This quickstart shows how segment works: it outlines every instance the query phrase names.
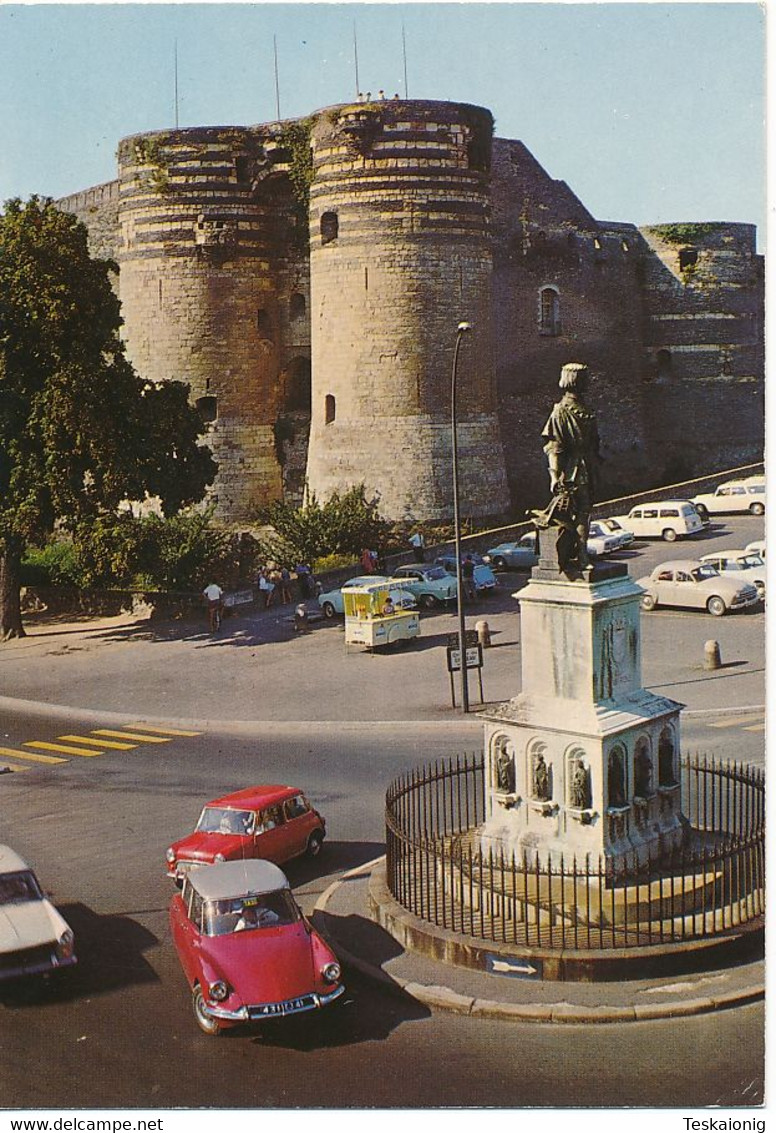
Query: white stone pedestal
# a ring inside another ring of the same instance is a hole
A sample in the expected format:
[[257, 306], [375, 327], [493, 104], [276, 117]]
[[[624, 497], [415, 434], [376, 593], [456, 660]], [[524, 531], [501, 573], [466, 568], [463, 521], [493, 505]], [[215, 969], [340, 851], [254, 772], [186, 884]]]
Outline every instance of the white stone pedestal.
[[640, 599], [642, 592], [618, 563], [597, 567], [572, 581], [541, 564], [521, 594], [522, 692], [485, 716], [486, 786], [486, 822], [479, 832], [482, 850], [570, 865], [597, 871], [602, 863], [617, 876], [679, 844], [682, 837], [680, 806], [680, 703], [655, 695], [641, 686]]

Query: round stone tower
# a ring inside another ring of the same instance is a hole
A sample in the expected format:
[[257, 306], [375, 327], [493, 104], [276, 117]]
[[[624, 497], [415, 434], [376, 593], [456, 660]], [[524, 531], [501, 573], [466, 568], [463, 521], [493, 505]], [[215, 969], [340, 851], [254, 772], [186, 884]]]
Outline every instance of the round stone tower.
[[244, 520], [255, 516], [257, 507], [281, 495], [282, 486], [275, 423], [282, 407], [281, 300], [293, 230], [293, 214], [279, 141], [281, 126], [257, 128], [195, 128], [131, 136], [121, 142], [119, 152], [120, 287], [128, 355], [141, 376], [154, 380], [181, 380], [190, 384], [191, 396], [209, 426], [208, 442], [221, 466], [212, 494], [221, 520]]
[[468, 321], [473, 331], [462, 343], [458, 367], [457, 408], [461, 506], [464, 516], [497, 515], [508, 507], [508, 491], [497, 417], [491, 351], [491, 253], [489, 241], [489, 176], [493, 122], [489, 110], [446, 102], [391, 100], [340, 106], [317, 113], [312, 132], [314, 171], [310, 203], [310, 263], [312, 366], [312, 416], [307, 468], [310, 488], [323, 497], [333, 490], [364, 481], [368, 491], [379, 493], [381, 512], [392, 519], [448, 520], [452, 513], [451, 425], [451, 371], [458, 323]]

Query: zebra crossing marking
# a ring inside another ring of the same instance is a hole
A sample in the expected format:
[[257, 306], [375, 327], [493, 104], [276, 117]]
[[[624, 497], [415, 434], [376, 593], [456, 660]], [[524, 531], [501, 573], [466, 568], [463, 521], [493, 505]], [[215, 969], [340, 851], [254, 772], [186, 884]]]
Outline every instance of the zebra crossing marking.
[[139, 742], [165, 744], [170, 742], [170, 739], [159, 736], [146, 735], [142, 735], [125, 731], [119, 731], [108, 729], [96, 729], [92, 731], [94, 735], [111, 737], [121, 740], [134, 740]]
[[122, 750], [131, 750], [139, 746], [135, 743], [130, 743], [113, 741], [105, 739], [96, 739], [88, 736], [72, 735], [63, 735], [56, 738], [63, 741], [78, 743], [97, 746], [109, 749]]
[[95, 750], [69, 745], [59, 744], [47, 741], [25, 741], [23, 745], [25, 747], [39, 748], [45, 751], [53, 751], [83, 757], [96, 757], [105, 753], [100, 750]]
[[158, 733], [163, 736], [186, 737], [198, 737], [202, 732], [184, 730], [140, 724], [133, 724], [132, 726], [136, 731], [154, 733]]
[[60, 757], [50, 756], [29, 752], [25, 752], [3, 747], [0, 747], [0, 755], [26, 760], [48, 764], [59, 764], [69, 761]]
[[755, 714], [749, 714], [737, 716], [733, 719], [720, 720], [709, 724], [710, 727], [717, 728], [731, 728], [757, 722], [762, 723], [762, 711]]

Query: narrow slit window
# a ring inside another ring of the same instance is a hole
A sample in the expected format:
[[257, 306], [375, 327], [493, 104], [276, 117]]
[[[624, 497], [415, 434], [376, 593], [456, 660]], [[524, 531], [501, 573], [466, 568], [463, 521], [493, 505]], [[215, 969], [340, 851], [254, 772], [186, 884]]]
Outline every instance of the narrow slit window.
[[555, 336], [560, 335], [560, 301], [558, 292], [554, 288], [546, 287], [540, 293], [540, 324], [539, 328], [542, 335]]
[[320, 220], [320, 229], [321, 243], [326, 244], [338, 238], [338, 213], [331, 211], [322, 213]]
[[325, 422], [327, 425], [335, 421], [336, 414], [336, 401], [334, 395], [327, 394], [325, 398]]

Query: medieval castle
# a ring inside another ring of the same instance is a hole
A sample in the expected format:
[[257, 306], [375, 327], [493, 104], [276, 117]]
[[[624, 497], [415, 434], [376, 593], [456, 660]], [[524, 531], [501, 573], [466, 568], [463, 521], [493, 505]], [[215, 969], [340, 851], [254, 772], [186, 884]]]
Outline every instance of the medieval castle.
[[143, 377], [186, 381], [206, 423], [220, 472], [211, 493], [223, 521], [251, 524], [264, 504], [279, 497], [300, 501], [306, 481], [318, 497], [362, 481], [380, 497], [381, 512], [394, 520], [436, 521], [451, 515], [451, 365], [459, 321], [473, 325], [459, 352], [457, 414], [463, 515], [489, 518], [545, 503], [548, 489], [540, 436], [565, 361], [587, 362], [604, 445], [607, 496], [761, 459], [764, 439], [764, 273], [751, 224], [677, 224], [643, 228], [596, 220], [563, 181], [550, 178], [521, 142], [495, 138], [489, 110], [453, 102], [393, 100], [334, 106], [300, 119], [248, 127], [196, 127], [131, 136], [119, 144], [118, 179], [56, 202], [86, 223], [93, 253], [116, 260], [128, 356]]

